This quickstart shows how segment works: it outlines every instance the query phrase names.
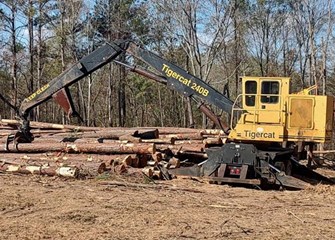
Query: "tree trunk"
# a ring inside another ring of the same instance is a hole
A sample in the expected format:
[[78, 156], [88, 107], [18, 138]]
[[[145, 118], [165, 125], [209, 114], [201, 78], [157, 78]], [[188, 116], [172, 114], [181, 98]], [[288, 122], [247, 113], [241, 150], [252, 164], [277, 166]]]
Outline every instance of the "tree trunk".
[[194, 120], [192, 107], [191, 100], [188, 96], [186, 99], [187, 106], [187, 110], [189, 122], [189, 126], [190, 128], [194, 128], [195, 127], [195, 123]]
[[109, 85], [108, 92], [107, 100], [108, 112], [108, 126], [111, 127], [113, 126], [113, 88], [114, 90], [113, 83], [113, 76], [112, 78], [113, 73], [113, 69], [112, 64], [109, 64], [108, 72], [109, 70], [108, 79], [108, 87]]
[[[61, 16], [60, 23], [60, 32], [61, 36], [60, 47], [61, 63], [62, 67], [62, 73], [66, 68], [65, 58], [66, 44], [65, 32], [64, 21], [64, 16], [65, 12], [64, 8], [63, 3], [60, 3]], [[66, 124], [67, 123], [66, 120], [65, 115], [63, 110], [62, 113], [62, 124]]]
[[[118, 66], [119, 80], [118, 98], [119, 102], [119, 125], [120, 127], [124, 127], [126, 123], [126, 103], [125, 84], [125, 75], [126, 77], [125, 67], [123, 66]], [[124, 62], [125, 60], [125, 56], [123, 53], [120, 57], [121, 62]]]
[[[33, 11], [34, 13], [33, 5], [33, 1], [31, 0], [29, 0], [28, 11], [28, 22], [29, 42], [29, 50], [30, 66], [29, 73], [30, 71], [29, 77], [29, 81], [28, 90], [29, 94], [33, 93], [34, 89], [34, 54], [33, 50], [34, 44], [34, 37], [33, 18]], [[36, 109], [32, 109], [34, 110], [30, 111], [30, 118], [31, 120], [35, 120], [35, 113]]]
[[[36, 83], [37, 85], [37, 89], [40, 89], [41, 85], [42, 71], [42, 25], [41, 21], [43, 18], [43, 3], [41, 2], [39, 2], [38, 7], [38, 13], [40, 20], [39, 22], [38, 20], [37, 33], [38, 42], [37, 45], [37, 79]], [[38, 105], [36, 108], [35, 120], [38, 121], [40, 120], [40, 108]]]
[[[17, 10], [15, 4], [13, 4], [11, 10], [11, 20], [10, 24], [11, 32], [11, 40], [13, 60], [12, 65], [12, 70], [11, 68], [12, 74], [12, 82], [11, 86], [12, 98], [12, 104], [13, 106], [17, 106], [17, 101], [18, 91], [17, 93], [18, 87], [17, 89], [18, 83], [17, 84], [18, 79], [18, 75], [17, 72], [18, 68], [17, 57], [17, 47], [16, 28], [16, 23], [15, 25], [16, 20], [16, 16]], [[11, 110], [11, 118], [14, 118], [15, 114], [14, 110], [12, 108]]]

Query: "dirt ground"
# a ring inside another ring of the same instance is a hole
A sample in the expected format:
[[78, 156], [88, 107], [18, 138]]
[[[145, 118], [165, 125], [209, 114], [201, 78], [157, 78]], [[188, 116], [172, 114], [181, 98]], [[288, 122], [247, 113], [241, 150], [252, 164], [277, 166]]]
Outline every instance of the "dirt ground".
[[[56, 178], [36, 176], [0, 174], [0, 239], [153, 239], [335, 239], [335, 186], [320, 185], [301, 191], [264, 191], [224, 185], [214, 185], [186, 178], [169, 181], [162, 181], [150, 188], [146, 184], [130, 186], [102, 185], [111, 179], [69, 180]], [[117, 178], [117, 182], [130, 183], [129, 179]]]

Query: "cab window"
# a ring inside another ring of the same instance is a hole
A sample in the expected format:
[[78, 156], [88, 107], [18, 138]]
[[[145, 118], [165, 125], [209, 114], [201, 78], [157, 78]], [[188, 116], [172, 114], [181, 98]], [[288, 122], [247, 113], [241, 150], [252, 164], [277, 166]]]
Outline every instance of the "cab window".
[[279, 82], [277, 81], [263, 81], [261, 85], [261, 102], [264, 103], [278, 103], [279, 99]]
[[257, 82], [255, 81], [246, 81], [245, 84], [245, 102], [246, 106], [255, 106], [255, 100], [257, 92]]

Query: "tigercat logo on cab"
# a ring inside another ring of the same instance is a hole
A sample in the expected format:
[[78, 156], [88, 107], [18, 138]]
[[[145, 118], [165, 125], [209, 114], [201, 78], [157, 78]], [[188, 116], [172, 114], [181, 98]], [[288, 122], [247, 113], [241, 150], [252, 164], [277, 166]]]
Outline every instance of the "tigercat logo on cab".
[[244, 133], [245, 137], [252, 139], [261, 138], [275, 138], [275, 132], [253, 132], [249, 130], [244, 130]]

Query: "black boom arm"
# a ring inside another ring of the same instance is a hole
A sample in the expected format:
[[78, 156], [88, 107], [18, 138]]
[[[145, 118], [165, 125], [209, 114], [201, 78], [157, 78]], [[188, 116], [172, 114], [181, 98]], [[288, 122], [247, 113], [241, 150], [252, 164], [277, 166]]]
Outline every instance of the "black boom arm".
[[28, 116], [31, 109], [39, 105], [53, 97], [63, 108], [68, 114], [75, 114], [72, 100], [68, 87], [98, 69], [117, 58], [125, 50], [123, 50], [125, 42], [122, 42], [108, 43], [84, 57], [71, 67], [66, 70], [59, 76], [55, 78], [32, 94], [29, 97], [25, 98], [21, 104], [18, 114], [21, 120], [20, 130], [13, 135], [8, 135], [6, 143], [6, 147], [7, 151], [9, 142], [13, 141], [15, 145], [21, 142], [32, 142], [34, 138], [30, 131], [30, 126]]
[[126, 50], [129, 53], [135, 57], [145, 62], [154, 68], [167, 79], [167, 85], [174, 90], [188, 97], [195, 95], [208, 102], [218, 107], [229, 114], [231, 114], [232, 108], [234, 103], [229, 99], [202, 80], [188, 73], [188, 72], [172, 63], [149, 51], [139, 47], [131, 42]]
[[68, 69], [64, 71], [61, 75], [55, 78], [32, 94], [28, 97], [24, 99], [20, 107], [19, 113], [21, 118], [25, 120], [27, 119], [30, 110], [35, 107], [48, 100], [54, 95], [57, 100], [57, 94], [61, 94], [67, 98], [68, 96], [68, 91], [63, 91], [68, 87], [91, 73], [96, 70], [100, 68], [113, 60], [123, 52], [122, 48], [119, 47], [123, 45], [123, 43], [115, 44], [117, 43], [109, 43], [97, 49], [77, 62], [77, 63]]
[[[222, 94], [200, 79], [190, 74], [181, 68], [169, 62], [155, 54], [149, 51], [139, 47], [130, 41], [117, 41], [108, 43], [84, 57], [71, 67], [66, 70], [59, 76], [55, 78], [32, 94], [23, 100], [18, 113], [22, 121], [20, 131], [13, 137], [18, 142], [30, 142], [34, 139], [30, 131], [28, 117], [30, 110], [53, 97], [68, 113], [73, 113], [73, 104], [68, 87], [83, 78], [110, 62], [113, 61], [120, 64], [116, 59], [120, 54], [127, 52], [133, 56], [145, 62], [156, 69], [162, 75], [159, 76], [144, 70], [133, 68], [133, 71], [165, 84], [174, 90], [194, 100], [194, 96], [197, 96], [211, 104], [215, 105], [224, 111], [230, 114], [233, 106], [233, 102]], [[201, 110], [215, 122], [219, 124], [226, 132], [229, 128], [216, 120], [214, 115], [200, 103], [199, 105]]]

